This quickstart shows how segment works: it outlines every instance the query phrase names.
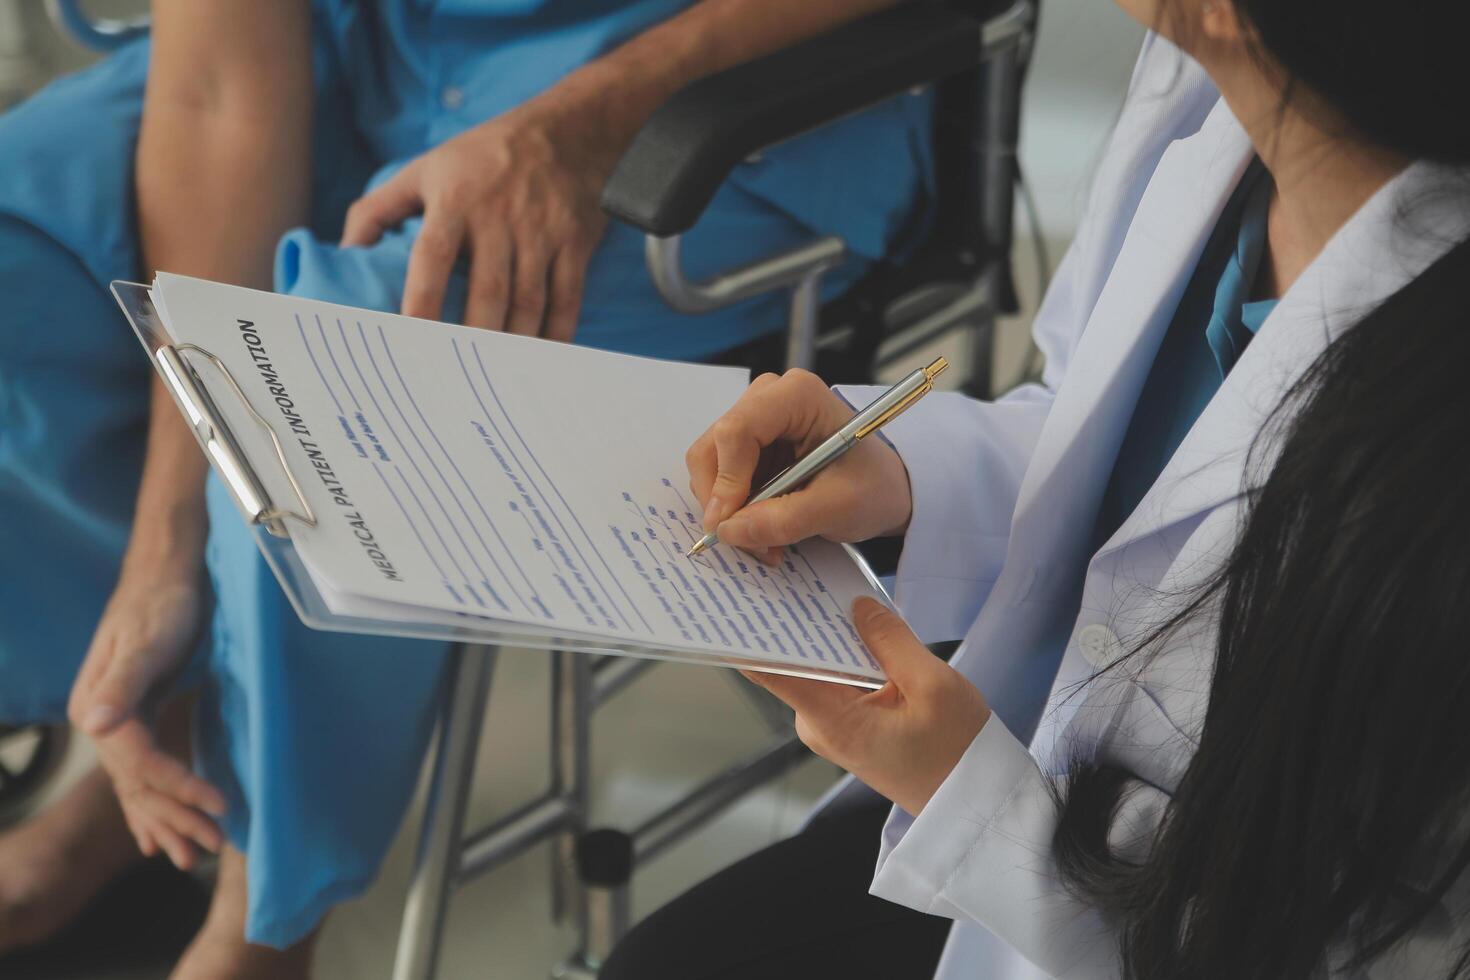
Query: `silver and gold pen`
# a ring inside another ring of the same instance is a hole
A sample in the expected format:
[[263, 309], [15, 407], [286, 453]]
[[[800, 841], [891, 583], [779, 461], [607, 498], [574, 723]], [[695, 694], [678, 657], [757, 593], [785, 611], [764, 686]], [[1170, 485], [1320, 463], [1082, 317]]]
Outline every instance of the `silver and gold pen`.
[[[807, 455], [771, 479], [745, 506], [761, 502], [793, 491], [801, 487], [859, 443], [863, 439], [894, 419], [933, 389], [933, 380], [949, 366], [944, 357], [940, 357], [927, 366], [912, 372], [865, 408], [855, 414], [851, 420]], [[695, 557], [718, 542], [718, 536], [712, 532], [706, 534], [691, 547], [685, 557]]]

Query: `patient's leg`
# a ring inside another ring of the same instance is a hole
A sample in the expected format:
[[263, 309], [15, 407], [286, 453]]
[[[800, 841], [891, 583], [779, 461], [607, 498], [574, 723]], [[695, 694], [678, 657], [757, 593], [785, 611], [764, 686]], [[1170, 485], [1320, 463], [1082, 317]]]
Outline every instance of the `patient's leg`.
[[232, 847], [226, 847], [221, 855], [213, 900], [205, 925], [188, 949], [172, 974], [170, 980], [300, 980], [310, 976], [311, 956], [316, 934], [312, 933], [284, 951], [248, 943], [244, 939], [247, 908], [246, 867], [244, 856]]
[[105, 773], [94, 767], [59, 802], [0, 836], [0, 954], [47, 940], [67, 925], [108, 882], [140, 857]]

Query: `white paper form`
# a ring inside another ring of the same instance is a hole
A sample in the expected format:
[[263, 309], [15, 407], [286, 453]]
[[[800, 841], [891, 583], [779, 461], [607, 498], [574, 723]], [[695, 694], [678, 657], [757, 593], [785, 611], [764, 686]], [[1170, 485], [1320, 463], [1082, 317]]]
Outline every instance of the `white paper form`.
[[[857, 595], [879, 595], [843, 548], [809, 541], [773, 569], [722, 545], [691, 561], [683, 554], [702, 531], [683, 465], [684, 451], [745, 389], [745, 371], [643, 359], [161, 275], [153, 292], [176, 340], [205, 348], [221, 359], [277, 436], [318, 520], [315, 528], [292, 526], [292, 542], [335, 613], [413, 607], [423, 615], [469, 616], [674, 651], [696, 651], [801, 668], [882, 678], [847, 615]], [[246, 442], [251, 425], [241, 409], [231, 428]]]

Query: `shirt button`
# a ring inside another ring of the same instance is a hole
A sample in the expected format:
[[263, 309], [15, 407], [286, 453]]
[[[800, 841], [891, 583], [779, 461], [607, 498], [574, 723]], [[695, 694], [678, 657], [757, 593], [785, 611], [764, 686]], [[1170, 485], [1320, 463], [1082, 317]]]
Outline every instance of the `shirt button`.
[[1078, 646], [1084, 658], [1094, 667], [1105, 668], [1109, 666], [1121, 650], [1121, 644], [1118, 638], [1107, 626], [1100, 624], [1093, 624], [1082, 629], [1077, 636]]
[[441, 94], [441, 104], [447, 109], [452, 110], [456, 110], [463, 106], [465, 100], [465, 96], [463, 90], [457, 87], [450, 86], [444, 89]]

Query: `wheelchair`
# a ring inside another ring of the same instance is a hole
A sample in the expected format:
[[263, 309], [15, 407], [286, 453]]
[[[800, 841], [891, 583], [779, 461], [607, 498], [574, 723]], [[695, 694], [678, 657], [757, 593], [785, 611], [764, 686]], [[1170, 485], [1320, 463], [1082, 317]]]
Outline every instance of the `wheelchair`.
[[[754, 372], [806, 367], [832, 383], [870, 383], [923, 348], [955, 337], [965, 342], [964, 389], [976, 397], [991, 397], [996, 318], [1018, 308], [1011, 267], [1021, 91], [1037, 24], [1039, 0], [911, 0], [825, 35], [702, 80], [677, 93], [651, 117], [624, 154], [603, 193], [604, 210], [646, 234], [646, 261], [652, 281], [672, 308], [694, 315], [773, 290], [790, 296], [787, 330], [772, 343], [752, 344], [741, 357]], [[649, 661], [558, 653], [550, 655], [550, 764], [544, 792], [487, 826], [466, 834], [466, 815], [475, 760], [498, 649], [457, 643], [433, 750], [427, 797], [394, 967], [394, 980], [427, 980], [435, 976], [449, 902], [455, 889], [542, 843], [551, 842], [552, 917], [575, 925], [575, 949], [551, 974], [566, 980], [589, 980], [630, 924], [630, 889], [634, 872], [751, 792], [808, 758], [784, 707], [749, 685], [738, 684], [771, 730], [768, 745], [705, 781], [630, 829], [592, 829], [589, 810], [591, 725], [596, 711], [656, 665]], [[822, 277], [845, 260], [845, 243], [831, 236], [698, 282], [684, 275], [680, 242], [734, 168], [775, 145], [894, 96], [928, 87], [935, 89], [936, 198], [927, 237], [905, 255], [881, 261], [841, 297], [822, 302]], [[54, 21], [73, 38], [99, 51], [112, 50], [147, 30], [146, 21], [92, 19], [77, 0], [46, 0]], [[869, 552], [874, 567], [892, 566], [896, 553]], [[7, 783], [0, 780], [0, 820], [7, 812]], [[0, 729], [0, 749], [13, 734]], [[42, 740], [64, 737], [51, 729]]]

